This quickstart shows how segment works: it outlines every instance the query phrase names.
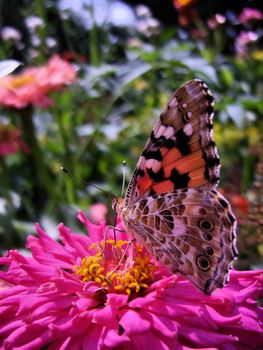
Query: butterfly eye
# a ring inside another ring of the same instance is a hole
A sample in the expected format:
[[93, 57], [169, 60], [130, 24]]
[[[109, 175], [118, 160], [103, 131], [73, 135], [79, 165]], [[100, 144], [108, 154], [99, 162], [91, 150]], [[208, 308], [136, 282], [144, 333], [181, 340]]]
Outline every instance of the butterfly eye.
[[199, 255], [196, 260], [197, 265], [200, 270], [205, 271], [209, 270], [211, 265], [210, 262], [210, 261], [207, 257], [203, 255]]
[[206, 231], [212, 231], [214, 227], [214, 224], [212, 220], [210, 219], [200, 219], [198, 222], [198, 226], [202, 229]]

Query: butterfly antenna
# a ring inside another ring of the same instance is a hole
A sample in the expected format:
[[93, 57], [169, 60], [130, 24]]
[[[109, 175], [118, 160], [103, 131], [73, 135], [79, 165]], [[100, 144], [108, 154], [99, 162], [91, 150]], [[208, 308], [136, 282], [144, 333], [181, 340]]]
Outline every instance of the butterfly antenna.
[[62, 166], [60, 168], [61, 172], [62, 171], [68, 175], [69, 175], [76, 179], [80, 181], [89, 187], [91, 187], [95, 188], [100, 191], [110, 196], [112, 197], [110, 198], [112, 198], [116, 197], [111, 193], [95, 185], [88, 183], [82, 179], [79, 178], [74, 175], [72, 175], [74, 174]]
[[125, 184], [126, 174], [126, 161], [124, 160], [122, 164], [123, 174], [122, 189], [121, 194], [122, 199], [124, 195]]

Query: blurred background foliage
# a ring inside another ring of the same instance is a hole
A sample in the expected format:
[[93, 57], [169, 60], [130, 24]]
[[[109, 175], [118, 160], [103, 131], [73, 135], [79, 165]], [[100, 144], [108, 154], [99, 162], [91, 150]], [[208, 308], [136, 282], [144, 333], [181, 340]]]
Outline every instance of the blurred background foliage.
[[[34, 232], [33, 223], [39, 221], [51, 234], [55, 234], [57, 222], [62, 221], [77, 230], [76, 214], [79, 207], [91, 215], [90, 206], [97, 202], [104, 203], [110, 208], [110, 197], [86, 184], [91, 183], [120, 196], [122, 179], [122, 161], [126, 159], [129, 178], [156, 119], [172, 92], [183, 83], [192, 78], [199, 77], [207, 82], [216, 99], [215, 138], [221, 158], [221, 190], [230, 201], [239, 220], [239, 241], [240, 257], [237, 267], [242, 268], [257, 267], [263, 254], [262, 234], [263, 200], [262, 142], [263, 116], [263, 17], [261, 1], [182, 0], [152, 1], [83, 0], [74, 2], [66, 0], [11, 0], [0, 2], [0, 60], [14, 59], [23, 63], [14, 74], [24, 74], [28, 67], [47, 67], [51, 58], [58, 54], [74, 71], [76, 76], [58, 87], [48, 87], [43, 94], [48, 95], [49, 103], [36, 103], [33, 99], [22, 106], [6, 101], [2, 90], [4, 78], [0, 79], [0, 224], [1, 248], [22, 247], [28, 233]], [[23, 87], [27, 89], [28, 77], [12, 82], [12, 89]], [[59, 170], [61, 165], [70, 170], [75, 176], [67, 176]]]

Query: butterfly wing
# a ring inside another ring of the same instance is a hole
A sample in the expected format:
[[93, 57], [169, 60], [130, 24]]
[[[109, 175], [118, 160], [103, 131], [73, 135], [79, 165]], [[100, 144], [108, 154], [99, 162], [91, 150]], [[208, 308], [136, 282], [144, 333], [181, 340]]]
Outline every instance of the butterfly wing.
[[186, 189], [173, 192], [150, 196], [135, 203], [125, 220], [128, 230], [133, 233], [136, 239], [142, 242], [153, 256], [162, 263], [173, 273], [179, 271], [195, 284], [199, 288], [207, 294], [211, 293], [214, 289], [223, 287], [228, 280], [229, 270], [237, 256], [235, 227], [236, 229], [236, 220], [228, 203], [223, 196], [214, 190]]
[[145, 245], [148, 250], [172, 272], [178, 271], [185, 275], [200, 289], [209, 294], [216, 288], [221, 287], [227, 282], [229, 269], [237, 255], [236, 242], [236, 220], [227, 201], [216, 189], [219, 180], [220, 164], [218, 153], [213, 138], [213, 97], [207, 86], [200, 80], [196, 79], [188, 82], [179, 88], [172, 96], [158, 120], [139, 160], [127, 189], [125, 200], [120, 209], [123, 222], [129, 232]]
[[195, 188], [197, 187], [211, 189], [216, 188], [218, 182], [220, 165], [219, 158], [212, 136], [213, 128], [213, 97], [205, 83], [197, 79], [188, 82], [179, 88], [172, 96], [160, 116], [142, 153], [127, 189], [124, 206], [130, 206], [141, 198], [157, 193], [172, 191], [182, 188]]

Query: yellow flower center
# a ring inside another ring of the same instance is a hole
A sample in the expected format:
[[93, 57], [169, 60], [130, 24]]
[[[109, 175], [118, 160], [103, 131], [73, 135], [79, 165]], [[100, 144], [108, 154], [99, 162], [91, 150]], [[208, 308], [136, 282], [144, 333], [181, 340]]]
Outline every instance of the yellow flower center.
[[[95, 250], [96, 254], [91, 256], [87, 256], [82, 259], [81, 266], [74, 266], [76, 273], [82, 280], [84, 282], [94, 281], [109, 292], [115, 292], [129, 295], [130, 296], [145, 290], [154, 279], [153, 273], [157, 270], [156, 266], [150, 262], [150, 257], [138, 243], [133, 247], [129, 245], [128, 241], [118, 240], [108, 240], [105, 242], [93, 243], [89, 248]], [[133, 257], [128, 254], [128, 249], [134, 249]]]
[[35, 78], [31, 75], [22, 75], [20, 76], [12, 77], [12, 79], [8, 79], [7, 84], [6, 82], [6, 87], [12, 90], [18, 89], [29, 84], [33, 83], [35, 80]]

